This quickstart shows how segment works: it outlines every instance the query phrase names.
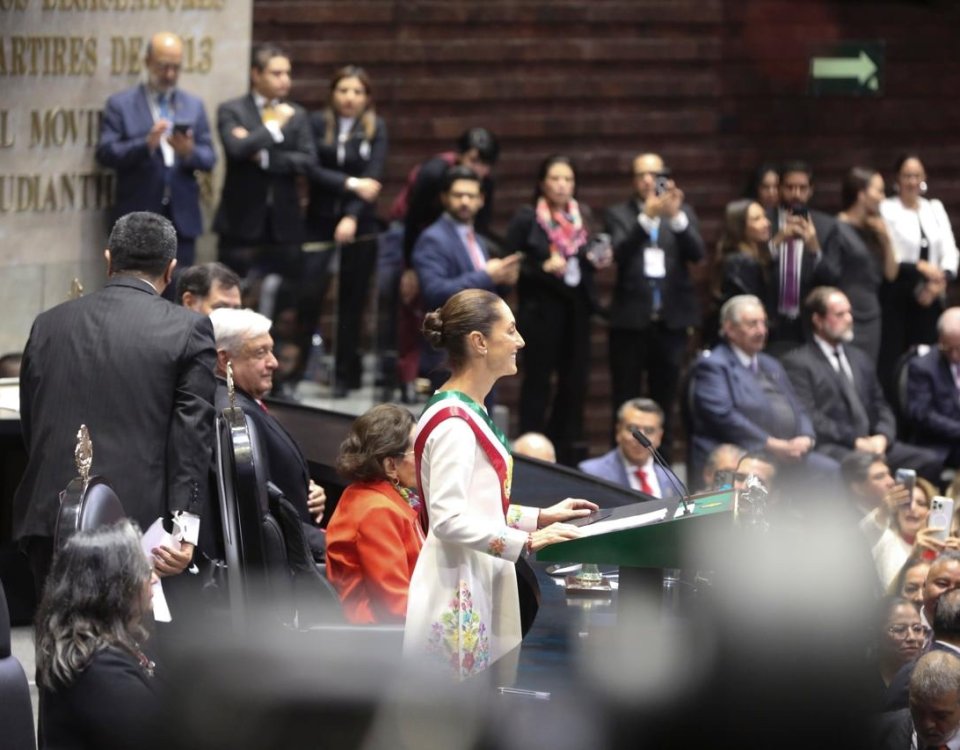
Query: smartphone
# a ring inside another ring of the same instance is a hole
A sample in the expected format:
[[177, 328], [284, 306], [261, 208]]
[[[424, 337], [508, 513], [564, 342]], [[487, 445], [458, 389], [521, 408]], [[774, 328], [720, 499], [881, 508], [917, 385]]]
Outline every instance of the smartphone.
[[655, 177], [655, 195], [660, 196], [667, 192], [669, 190], [672, 179], [669, 172], [662, 172]]
[[183, 135], [187, 135], [191, 128], [191, 123], [175, 123], [173, 126], [173, 132]]
[[805, 205], [797, 203], [793, 205], [790, 210], [791, 215], [798, 216], [805, 219], [808, 218], [808, 209]]
[[950, 498], [942, 496], [934, 496], [931, 501], [931, 510], [928, 519], [928, 527], [941, 529], [935, 534], [935, 538], [944, 541], [950, 534], [954, 504], [954, 500]]
[[916, 479], [917, 475], [915, 470], [902, 468], [896, 470], [895, 477], [896, 482], [903, 485], [908, 489], [910, 501], [912, 499], [914, 489], [916, 485]]

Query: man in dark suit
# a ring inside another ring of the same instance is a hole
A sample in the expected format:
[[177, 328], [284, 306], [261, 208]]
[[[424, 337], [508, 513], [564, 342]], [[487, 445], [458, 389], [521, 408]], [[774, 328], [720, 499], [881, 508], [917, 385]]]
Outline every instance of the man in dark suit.
[[325, 491], [311, 480], [307, 462], [296, 442], [268, 411], [262, 400], [270, 391], [278, 362], [273, 352], [274, 341], [269, 332], [272, 324], [269, 318], [248, 309], [224, 309], [212, 311], [210, 318], [215, 332], [217, 352], [216, 373], [218, 377], [216, 399], [218, 410], [230, 406], [225, 379], [228, 361], [232, 367], [237, 405], [255, 424], [261, 447], [260, 455], [266, 459], [265, 476], [280, 488], [286, 498], [298, 511], [307, 540], [316, 559], [322, 558], [325, 548], [325, 533], [317, 527], [322, 518], [325, 507]]
[[413, 263], [419, 278], [424, 304], [428, 310], [439, 308], [452, 296], [463, 289], [478, 288], [499, 292], [516, 283], [519, 271], [520, 255], [516, 253], [505, 258], [491, 258], [485, 240], [474, 231], [474, 219], [484, 202], [478, 175], [471, 169], [459, 166], [450, 168], [445, 177], [443, 194], [444, 214], [422, 233], [414, 248]]
[[817, 287], [806, 299], [805, 306], [813, 331], [812, 339], [786, 356], [783, 363], [802, 405], [812, 419], [817, 441], [817, 450], [841, 462], [853, 450], [884, 455], [893, 468], [912, 468], [934, 484], [938, 483], [942, 465], [933, 451], [896, 440], [896, 423], [894, 415], [884, 396], [873, 365], [865, 354], [855, 347], [846, 346], [853, 338], [853, 319], [849, 299], [839, 290], [832, 287]]
[[838, 269], [823, 261], [828, 249], [837, 241], [837, 224], [833, 217], [807, 207], [813, 195], [813, 174], [809, 165], [801, 161], [792, 161], [784, 164], [780, 171], [779, 193], [781, 205], [767, 212], [774, 234], [769, 245], [777, 271], [777, 284], [770, 284], [770, 299], [764, 300], [770, 321], [769, 352], [777, 356], [805, 342], [800, 314], [803, 300], [815, 286], [836, 282], [835, 274]]
[[952, 468], [960, 467], [960, 307], [952, 307], [943, 312], [938, 321], [938, 347], [909, 361], [907, 372], [907, 387], [904, 408], [916, 431], [917, 443], [936, 452], [942, 463]]
[[640, 395], [643, 373], [647, 374], [650, 397], [663, 407], [665, 414], [663, 452], [669, 460], [672, 441], [671, 415], [690, 329], [700, 325], [701, 317], [698, 301], [689, 272], [691, 266], [704, 260], [705, 250], [694, 211], [684, 201], [684, 195], [670, 177], [661, 157], [655, 154], [640, 154], [633, 162], [634, 198], [607, 210], [605, 220], [606, 230], [611, 236], [617, 268], [617, 277], [610, 313], [609, 352], [613, 407]]
[[[478, 288], [502, 294], [517, 282], [521, 257], [518, 252], [504, 258], [491, 258], [485, 241], [474, 229], [474, 219], [484, 202], [479, 175], [468, 167], [455, 166], [450, 168], [444, 178], [443, 201], [445, 212], [419, 236], [413, 252], [413, 265], [419, 280], [420, 292], [425, 309], [432, 310], [440, 307], [452, 296], [463, 289]], [[434, 385], [438, 387], [440, 375], [436, 369], [441, 360], [439, 354], [428, 347], [421, 347], [420, 371], [435, 380]]]
[[211, 172], [217, 160], [202, 100], [177, 87], [183, 55], [180, 37], [163, 31], [154, 35], [147, 45], [145, 60], [147, 82], [113, 95], [108, 99], [104, 110], [96, 156], [100, 165], [117, 170], [116, 198], [112, 220], [133, 211], [152, 211], [170, 219], [177, 231], [178, 242], [177, 259], [181, 270], [193, 265], [195, 256], [195, 240], [203, 231], [196, 172]]
[[315, 147], [306, 110], [286, 100], [291, 90], [291, 63], [288, 55], [278, 47], [265, 43], [252, 50], [250, 94], [220, 104], [217, 114], [217, 126], [227, 160], [227, 166], [221, 199], [213, 227], [220, 234], [220, 260], [244, 276], [255, 266], [259, 272], [275, 272], [290, 278], [297, 273], [300, 261], [300, 246], [304, 238], [304, 224], [297, 184], [298, 177], [306, 175], [316, 160]]
[[633, 435], [632, 430], [636, 429], [644, 433], [653, 447], [659, 449], [662, 440], [664, 415], [662, 410], [656, 402], [645, 398], [634, 398], [622, 404], [618, 411], [616, 434], [617, 447], [599, 457], [581, 462], [578, 466], [580, 471], [658, 498], [673, 497], [678, 495], [667, 474], [654, 460], [652, 452], [641, 444]]
[[936, 650], [924, 655], [917, 661], [909, 682], [909, 708], [884, 714], [878, 719], [870, 747], [886, 750], [941, 750], [945, 748], [952, 750], [960, 745], [960, 660], [954, 652]]
[[407, 184], [395, 200], [391, 208], [391, 219], [404, 222], [404, 235], [403, 244], [405, 257], [410, 261], [417, 240], [422, 232], [440, 217], [445, 209], [442, 195], [446, 192], [445, 175], [452, 166], [464, 166], [474, 171], [480, 179], [483, 202], [474, 219], [475, 228], [480, 234], [489, 235], [494, 195], [494, 184], [492, 172], [499, 155], [499, 145], [493, 133], [483, 127], [474, 127], [465, 131], [457, 141], [456, 150], [440, 153], [414, 168], [408, 176]]
[[720, 314], [724, 342], [702, 356], [694, 365], [691, 376], [692, 402], [691, 407], [692, 475], [698, 475], [711, 451], [719, 444], [732, 443], [751, 451], [764, 451], [779, 462], [781, 466], [800, 465], [821, 475], [836, 475], [839, 468], [835, 461], [811, 452], [815, 444], [814, 428], [780, 363], [762, 351], [766, 342], [766, 312], [760, 299], [752, 295], [738, 295], [725, 302]]
[[208, 316], [213, 310], [224, 307], [237, 309], [241, 307], [240, 279], [232, 270], [217, 262], [213, 262], [194, 266], [180, 273], [177, 283], [176, 299], [183, 306]]
[[106, 256], [108, 281], [101, 291], [60, 305], [36, 317], [26, 348], [21, 381], [21, 423], [30, 459], [14, 500], [14, 535], [27, 551], [38, 587], [47, 575], [58, 508], [58, 494], [76, 474], [73, 456], [77, 428], [87, 424], [94, 447], [92, 473], [102, 475], [112, 484], [128, 515], [145, 530], [159, 517], [182, 511], [190, 515], [182, 551], [160, 548], [155, 554], [157, 572], [165, 576], [181, 572], [191, 560], [201, 508], [206, 498], [212, 444], [215, 350], [210, 319], [160, 298], [159, 294], [172, 279], [177, 243], [175, 228], [168, 220], [153, 213], [135, 212], [118, 219], [111, 233]]

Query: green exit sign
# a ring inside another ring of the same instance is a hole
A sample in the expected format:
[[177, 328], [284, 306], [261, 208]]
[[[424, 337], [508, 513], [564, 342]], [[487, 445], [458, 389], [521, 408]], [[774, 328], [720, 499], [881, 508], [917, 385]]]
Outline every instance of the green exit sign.
[[847, 41], [822, 46], [815, 50], [810, 59], [810, 92], [814, 95], [878, 96], [883, 94], [885, 53], [883, 41]]

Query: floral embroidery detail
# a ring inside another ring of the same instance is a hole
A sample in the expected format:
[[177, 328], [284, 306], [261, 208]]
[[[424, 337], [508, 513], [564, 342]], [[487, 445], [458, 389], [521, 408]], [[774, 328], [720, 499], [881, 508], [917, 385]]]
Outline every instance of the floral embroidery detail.
[[522, 506], [516, 505], [510, 505], [507, 513], [506, 522], [509, 527], [514, 528], [519, 528], [523, 515], [523, 511]]
[[449, 603], [450, 610], [443, 613], [438, 621], [433, 624], [427, 648], [428, 652], [441, 658], [462, 678], [484, 670], [489, 665], [489, 642], [486, 625], [480, 620], [480, 614], [473, 609], [472, 595], [466, 581], [461, 581], [457, 592]]
[[488, 546], [488, 552], [496, 557], [501, 558], [506, 547], [506, 539], [505, 534], [501, 534], [498, 538], [491, 540]]

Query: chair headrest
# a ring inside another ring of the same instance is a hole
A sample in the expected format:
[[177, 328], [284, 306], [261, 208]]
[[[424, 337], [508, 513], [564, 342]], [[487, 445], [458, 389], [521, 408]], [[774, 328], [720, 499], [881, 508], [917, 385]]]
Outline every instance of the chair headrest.
[[0, 659], [4, 659], [10, 657], [12, 652], [11, 645], [11, 628], [8, 607], [2, 582], [0, 582]]

